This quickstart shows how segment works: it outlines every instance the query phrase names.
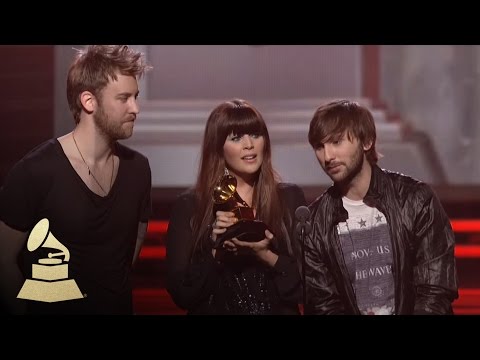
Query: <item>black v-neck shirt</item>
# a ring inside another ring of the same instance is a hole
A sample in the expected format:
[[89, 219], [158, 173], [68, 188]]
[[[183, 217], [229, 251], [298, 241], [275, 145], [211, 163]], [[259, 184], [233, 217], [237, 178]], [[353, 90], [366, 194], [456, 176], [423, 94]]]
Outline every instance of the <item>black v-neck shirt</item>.
[[[0, 219], [13, 229], [29, 232], [39, 220], [45, 218], [49, 219], [49, 232], [70, 251], [70, 259], [68, 263], [68, 278], [75, 280], [84, 297], [80, 299], [48, 303], [36, 301], [28, 301], [30, 311], [34, 313], [65, 313], [122, 314], [132, 313], [131, 265], [136, 241], [139, 222], [147, 222], [151, 213], [151, 174], [148, 159], [139, 153], [121, 144], [116, 143], [116, 154], [119, 158], [118, 174], [108, 195], [103, 197], [91, 191], [74, 169], [65, 154], [58, 140], [52, 139], [35, 148], [13, 167], [0, 191]], [[32, 279], [31, 266], [52, 250], [41, 248], [29, 253], [25, 245], [23, 257], [24, 274], [27, 279]]]

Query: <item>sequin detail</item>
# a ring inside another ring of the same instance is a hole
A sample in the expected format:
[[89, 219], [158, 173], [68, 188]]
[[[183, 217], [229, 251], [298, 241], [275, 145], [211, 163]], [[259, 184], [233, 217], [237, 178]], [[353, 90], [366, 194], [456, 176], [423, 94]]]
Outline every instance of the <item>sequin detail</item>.
[[262, 315], [270, 314], [272, 310], [272, 298], [268, 287], [266, 274], [262, 271], [251, 269], [251, 271], [226, 272], [222, 278], [222, 283], [224, 287], [225, 295], [225, 311], [231, 314]]

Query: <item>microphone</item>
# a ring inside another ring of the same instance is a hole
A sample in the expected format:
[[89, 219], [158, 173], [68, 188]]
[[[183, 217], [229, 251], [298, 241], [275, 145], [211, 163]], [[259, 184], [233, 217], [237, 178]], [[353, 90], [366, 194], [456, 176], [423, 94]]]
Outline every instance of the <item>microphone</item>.
[[308, 220], [310, 217], [310, 212], [307, 206], [300, 206], [296, 209], [295, 213], [295, 217], [298, 222], [296, 229], [297, 234], [300, 235], [302, 234], [302, 229], [304, 235], [309, 234], [312, 228], [310, 223]]
[[295, 212], [295, 217], [298, 222], [296, 226], [296, 232], [301, 244], [301, 251], [302, 267], [301, 265], [302, 279], [303, 315], [305, 313], [305, 309], [307, 305], [306, 275], [306, 271], [305, 270], [306, 266], [305, 251], [305, 237], [312, 229], [310, 222], [308, 220], [310, 217], [310, 212], [307, 206], [299, 206]]

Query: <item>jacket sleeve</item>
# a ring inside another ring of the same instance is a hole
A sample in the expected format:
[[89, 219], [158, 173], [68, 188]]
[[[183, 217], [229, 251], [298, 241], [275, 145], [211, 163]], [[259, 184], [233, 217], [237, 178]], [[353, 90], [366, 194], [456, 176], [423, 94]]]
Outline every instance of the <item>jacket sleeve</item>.
[[278, 255], [279, 257], [273, 269], [274, 275], [273, 280], [281, 300], [285, 302], [297, 304], [301, 302], [301, 280], [296, 260], [290, 256], [284, 255]]
[[286, 230], [289, 236], [279, 245], [279, 249], [277, 254], [279, 257], [273, 269], [274, 274], [273, 279], [281, 300], [287, 302], [297, 304], [302, 302], [302, 286], [300, 270], [300, 257], [301, 251], [299, 242], [295, 234], [295, 211], [297, 207], [306, 205], [305, 197], [301, 188], [293, 184], [280, 184], [280, 194], [287, 212], [286, 217], [284, 221], [286, 225]]
[[414, 208], [418, 209], [415, 220], [414, 229], [417, 244], [414, 271], [414, 282], [416, 290], [416, 294], [414, 314], [453, 314], [452, 303], [458, 296], [458, 291], [456, 267], [454, 255], [455, 237], [448, 218], [438, 198], [428, 186], [423, 184], [416, 194]]
[[320, 232], [318, 223], [313, 218], [311, 235], [307, 236], [305, 247], [305, 265], [306, 277], [307, 303], [305, 307], [305, 314], [310, 315], [338, 315], [345, 314], [345, 310], [337, 289], [334, 279], [325, 260], [326, 259], [322, 253], [322, 244], [323, 240]]
[[197, 308], [201, 303], [205, 302], [213, 291], [218, 279], [216, 268], [216, 262], [210, 251], [201, 256], [196, 256], [193, 262], [190, 261], [190, 257], [194, 239], [192, 233], [190, 222], [194, 209], [194, 201], [192, 193], [187, 195], [181, 195], [176, 201], [172, 210], [167, 234], [166, 245], [167, 252], [166, 256], [167, 262], [167, 289], [176, 305], [183, 309], [190, 310]]

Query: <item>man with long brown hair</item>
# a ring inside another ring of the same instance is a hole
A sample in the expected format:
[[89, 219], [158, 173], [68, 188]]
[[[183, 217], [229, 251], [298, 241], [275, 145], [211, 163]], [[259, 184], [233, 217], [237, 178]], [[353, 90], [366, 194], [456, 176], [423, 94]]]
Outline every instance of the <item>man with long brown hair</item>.
[[458, 295], [454, 250], [454, 235], [448, 218], [437, 197], [428, 185], [405, 175], [381, 169], [377, 164], [379, 156], [376, 150], [376, 130], [372, 113], [365, 107], [347, 100], [340, 100], [318, 107], [311, 121], [308, 138], [321, 166], [334, 184], [310, 205], [313, 230], [306, 240], [307, 314], [452, 314], [452, 302]]

